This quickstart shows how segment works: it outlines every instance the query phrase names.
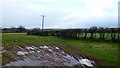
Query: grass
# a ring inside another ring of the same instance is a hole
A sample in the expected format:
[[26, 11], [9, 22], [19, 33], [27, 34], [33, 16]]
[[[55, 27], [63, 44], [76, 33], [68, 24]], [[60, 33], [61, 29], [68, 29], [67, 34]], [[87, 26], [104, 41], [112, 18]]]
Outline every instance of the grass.
[[[73, 48], [77, 49], [79, 50], [75, 52], [77, 53], [81, 53], [87, 56], [93, 57], [100, 60], [104, 61], [103, 64], [105, 65], [112, 66], [116, 66], [118, 63], [118, 44], [116, 43], [109, 42], [111, 43], [105, 42], [94, 42], [82, 40], [72, 40], [64, 39], [52, 36], [40, 36], [26, 35], [26, 33], [3, 33], [2, 38], [3, 36], [2, 41], [3, 44], [2, 44], [6, 50], [8, 50], [12, 48], [12, 46], [19, 46], [23, 47], [27, 45], [27, 46], [36, 45], [51, 45], [55, 44], [60, 45], [64, 47], [66, 47], [68, 48], [64, 50], [71, 52], [75, 51], [70, 47], [75, 47]], [[11, 57], [5, 54], [6, 58], [11, 59]], [[13, 42], [16, 40], [17, 40], [17, 42]], [[5, 60], [4, 58], [3, 60]]]

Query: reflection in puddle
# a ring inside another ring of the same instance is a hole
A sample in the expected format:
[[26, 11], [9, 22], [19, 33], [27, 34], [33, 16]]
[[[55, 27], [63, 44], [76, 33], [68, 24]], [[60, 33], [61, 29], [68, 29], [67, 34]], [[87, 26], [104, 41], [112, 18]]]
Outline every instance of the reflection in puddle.
[[26, 47], [29, 51], [30, 49], [35, 50], [35, 48], [33, 47], [28, 46]]
[[19, 60], [15, 61], [16, 62], [9, 62], [11, 63], [4, 65], [7, 66], [39, 66], [40, 62], [39, 60], [35, 60], [27, 58], [28, 59], [21, 60], [23, 61]]
[[30, 53], [26, 52], [18, 51], [17, 54], [19, 55], [23, 55], [28, 54]]
[[91, 63], [93, 62], [87, 59], [79, 59], [79, 62], [82, 64], [84, 64], [90, 67], [91, 67], [95, 66]]
[[47, 46], [40, 46], [40, 48], [50, 48]]
[[35, 53], [35, 51], [31, 51], [28, 53]]
[[94, 66], [92, 62], [93, 61], [91, 61], [87, 59], [83, 59], [80, 57], [82, 59], [76, 59], [72, 56], [66, 53], [57, 47], [55, 46], [38, 46], [40, 47], [36, 46], [38, 47], [34, 46], [28, 46], [24, 48], [21, 48], [21, 52], [20, 50], [18, 51], [17, 52], [18, 55], [27, 55], [24, 57], [20, 56], [24, 59], [22, 60], [18, 60], [14, 62], [9, 62], [11, 63], [4, 65], [7, 66], [70, 66], [79, 65], [83, 64], [81, 65], [86, 65], [90, 67], [93, 67]]
[[54, 48], [58, 49], [60, 48], [56, 47]]
[[63, 56], [71, 62], [67, 63], [63, 63], [67, 66], [68, 64], [69, 66], [73, 66], [80, 63], [74, 58], [74, 57], [67, 54], [66, 56]]

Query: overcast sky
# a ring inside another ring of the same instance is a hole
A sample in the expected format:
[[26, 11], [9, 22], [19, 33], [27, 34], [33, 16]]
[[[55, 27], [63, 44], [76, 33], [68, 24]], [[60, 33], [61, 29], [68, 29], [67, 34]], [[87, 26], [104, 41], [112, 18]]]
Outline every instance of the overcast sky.
[[[92, 26], [105, 27], [117, 27], [118, 25], [118, 1], [120, 0], [3, 0], [2, 3], [2, 13], [0, 10], [0, 19], [2, 19], [2, 23], [2, 27], [9, 27], [13, 26], [17, 27], [17, 26], [21, 25], [27, 28], [40, 27], [41, 27], [41, 15], [45, 15], [45, 28], [88, 28]], [[2, 15], [2, 18], [1, 17]]]

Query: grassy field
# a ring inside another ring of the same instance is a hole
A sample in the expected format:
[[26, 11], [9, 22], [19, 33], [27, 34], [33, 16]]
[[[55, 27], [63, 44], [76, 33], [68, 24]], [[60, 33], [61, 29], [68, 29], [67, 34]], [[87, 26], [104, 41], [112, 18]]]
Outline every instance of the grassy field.
[[[118, 63], [118, 45], [117, 43], [107, 42], [94, 42], [82, 40], [72, 40], [64, 39], [52, 36], [40, 36], [26, 35], [26, 33], [3, 33], [2, 38], [3, 36], [2, 41], [2, 46], [5, 47], [3, 48], [8, 50], [12, 48], [12, 46], [19, 46], [23, 47], [27, 45], [27, 46], [30, 45], [28, 46], [35, 45], [51, 45], [55, 44], [59, 45], [63, 47], [65, 47], [65, 51], [73, 52], [75, 50], [72, 49], [74, 48], [78, 50], [79, 51], [75, 51], [74, 53], [81, 53], [87, 56], [92, 57], [99, 60], [103, 61], [103, 63], [101, 64], [111, 66], [116, 66]], [[12, 57], [6, 55], [6, 59], [7, 57], [8, 59]], [[13, 41], [14, 41], [16, 40], [18, 41], [13, 43]], [[73, 48], [71, 48], [72, 46]], [[3, 60], [5, 60], [4, 58]]]

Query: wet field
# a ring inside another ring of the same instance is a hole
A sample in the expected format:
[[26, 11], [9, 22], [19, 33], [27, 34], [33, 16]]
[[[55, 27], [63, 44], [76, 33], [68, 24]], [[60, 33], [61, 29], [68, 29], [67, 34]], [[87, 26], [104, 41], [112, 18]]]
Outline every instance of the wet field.
[[[50, 66], [75, 66], [86, 67], [103, 66], [117, 66], [118, 64], [118, 44], [114, 43], [99, 42], [95, 42], [80, 40], [72, 40], [64, 39], [56, 37], [50, 36], [35, 36], [27, 35], [24, 33], [3, 33], [2, 46], [4, 47], [0, 47], [1, 51], [0, 52], [1, 53], [0, 55], [2, 58], [2, 65], [5, 66], [5, 65], [10, 66], [14, 65], [15, 67], [14, 62], [15, 64], [19, 64], [21, 63], [21, 65], [25, 64], [25, 66], [38, 66], [40, 65], [43, 66], [45, 65]], [[33, 63], [31, 62], [35, 62], [35, 64]], [[70, 60], [71, 58], [72, 60], [72, 61]], [[40, 64], [38, 65], [38, 62]], [[20, 63], [18, 63], [19, 61]], [[74, 65], [73, 63], [74, 61]]]

